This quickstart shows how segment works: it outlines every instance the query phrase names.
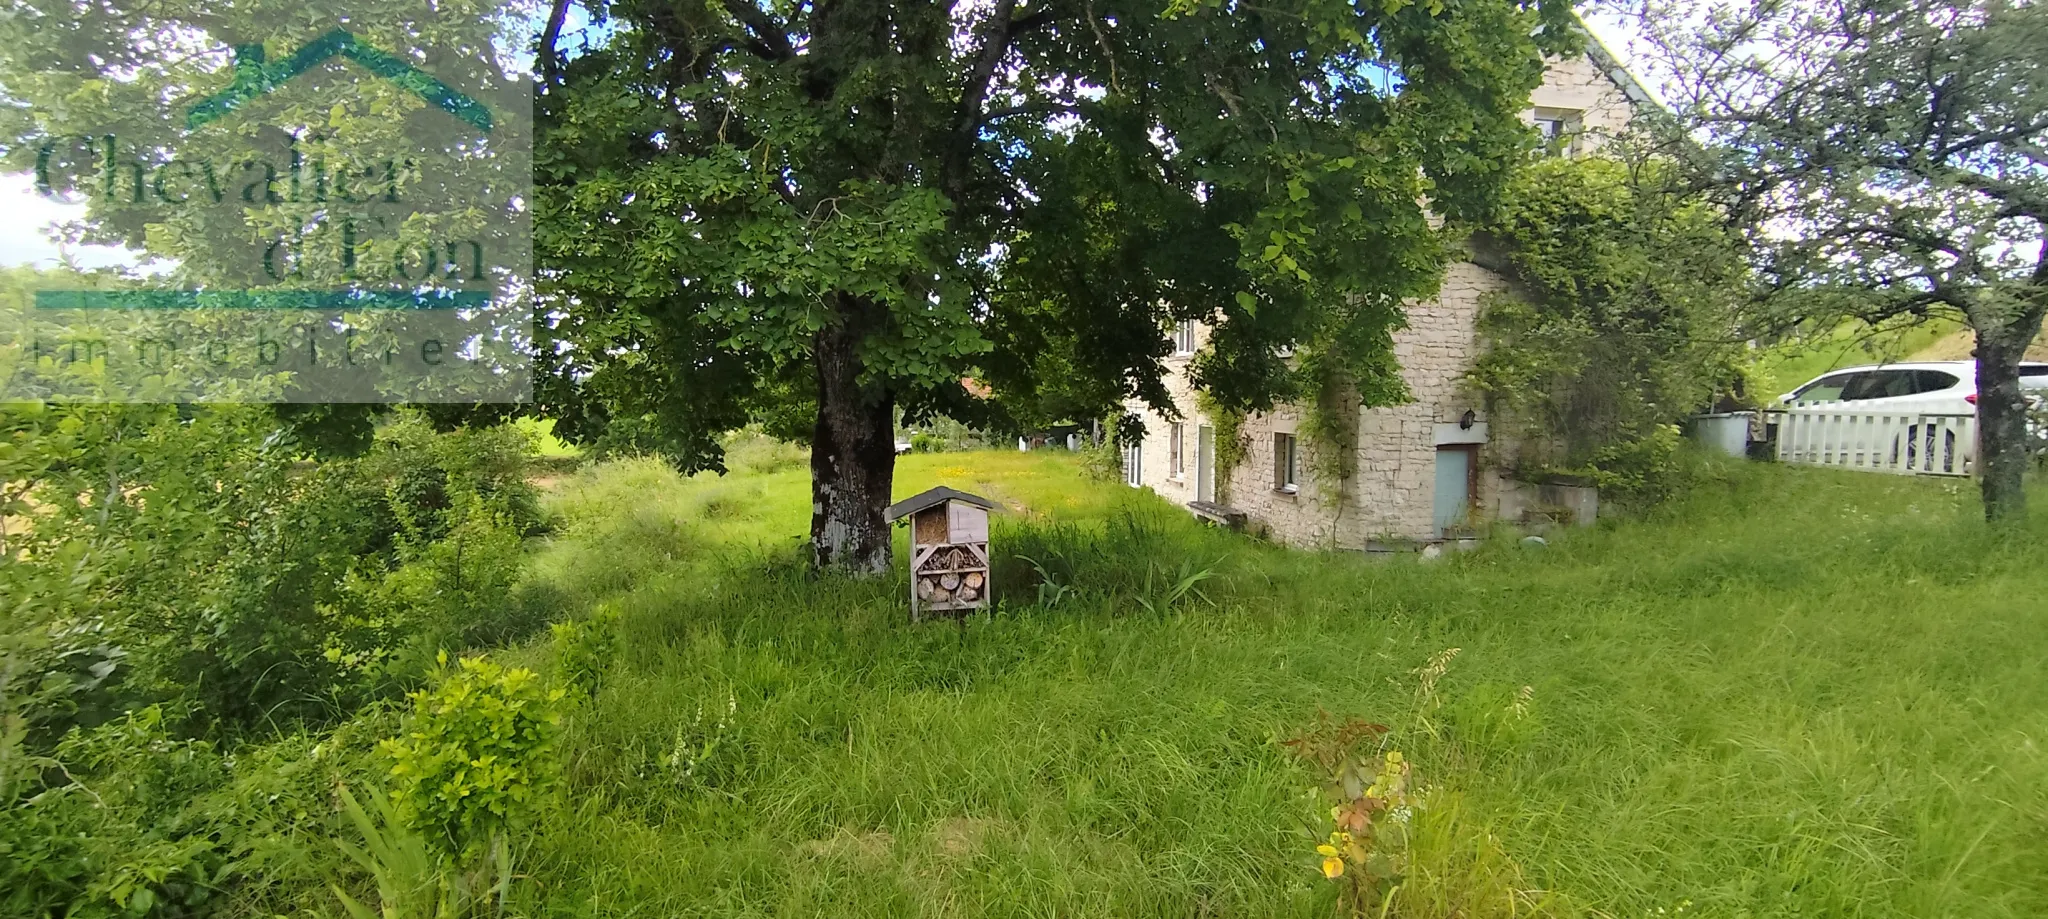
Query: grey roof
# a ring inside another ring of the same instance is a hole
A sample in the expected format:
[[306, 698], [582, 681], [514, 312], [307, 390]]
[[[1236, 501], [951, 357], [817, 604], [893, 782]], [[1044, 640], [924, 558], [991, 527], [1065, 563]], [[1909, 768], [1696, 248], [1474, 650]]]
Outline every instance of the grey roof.
[[948, 487], [940, 486], [891, 504], [885, 511], [885, 518], [890, 522], [948, 501], [959, 501], [975, 505], [985, 509], [995, 509], [996, 505], [992, 500]]

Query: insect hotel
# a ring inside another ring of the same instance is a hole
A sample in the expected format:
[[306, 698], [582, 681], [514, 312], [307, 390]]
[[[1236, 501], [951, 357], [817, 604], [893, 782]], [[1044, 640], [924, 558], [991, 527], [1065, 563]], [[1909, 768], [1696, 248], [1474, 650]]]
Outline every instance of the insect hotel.
[[962, 611], [986, 608], [991, 590], [988, 536], [988, 514], [995, 504], [985, 498], [940, 486], [893, 504], [885, 512], [890, 523], [908, 516], [911, 523], [911, 610], [913, 622], [928, 612]]

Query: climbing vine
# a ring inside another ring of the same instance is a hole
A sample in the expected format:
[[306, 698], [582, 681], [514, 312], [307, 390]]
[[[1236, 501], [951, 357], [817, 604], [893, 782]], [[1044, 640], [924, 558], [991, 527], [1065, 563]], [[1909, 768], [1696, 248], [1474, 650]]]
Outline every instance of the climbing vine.
[[1523, 476], [1577, 475], [1618, 491], [1620, 497], [1654, 498], [1668, 483], [1677, 445], [1674, 425], [1710, 404], [1717, 393], [1738, 392], [1740, 344], [1732, 330], [1746, 279], [1739, 249], [1707, 204], [1678, 186], [1671, 168], [1653, 159], [1583, 158], [1546, 160], [1528, 165], [1511, 182], [1498, 217], [1474, 238], [1475, 260], [1494, 261], [1517, 282], [1516, 289], [1484, 298], [1478, 327], [1489, 345], [1468, 379], [1487, 399], [1503, 444], [1503, 459]]
[[1362, 402], [1351, 374], [1340, 364], [1319, 359], [1322, 352], [1314, 352], [1304, 357], [1302, 370], [1315, 388], [1304, 406], [1300, 433], [1307, 447], [1307, 464], [1318, 485], [1317, 492], [1323, 502], [1341, 508], [1357, 473], [1359, 420]]
[[1215, 439], [1214, 495], [1217, 503], [1229, 504], [1232, 475], [1245, 458], [1249, 447], [1249, 437], [1243, 427], [1249, 412], [1226, 405], [1211, 397], [1206, 390], [1197, 390], [1197, 405], [1211, 424]]

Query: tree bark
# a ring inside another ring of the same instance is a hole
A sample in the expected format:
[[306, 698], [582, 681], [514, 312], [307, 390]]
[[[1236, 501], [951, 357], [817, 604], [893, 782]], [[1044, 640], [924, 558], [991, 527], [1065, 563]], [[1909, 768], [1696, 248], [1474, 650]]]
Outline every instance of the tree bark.
[[885, 307], [849, 295], [837, 294], [834, 320], [814, 336], [814, 356], [818, 377], [818, 411], [812, 444], [813, 510], [811, 533], [814, 566], [820, 569], [835, 568], [863, 575], [885, 574], [890, 568], [891, 535], [884, 517], [893, 486], [894, 440], [893, 395], [880, 384], [862, 384], [860, 345], [870, 328], [881, 321]]
[[2029, 458], [2027, 451], [2027, 407], [2020, 390], [2018, 366], [2026, 350], [2041, 329], [2044, 310], [2035, 304], [2007, 322], [1975, 323], [1978, 429], [1977, 475], [1987, 521], [1996, 524], [2025, 522], [2027, 511], [2023, 477]]

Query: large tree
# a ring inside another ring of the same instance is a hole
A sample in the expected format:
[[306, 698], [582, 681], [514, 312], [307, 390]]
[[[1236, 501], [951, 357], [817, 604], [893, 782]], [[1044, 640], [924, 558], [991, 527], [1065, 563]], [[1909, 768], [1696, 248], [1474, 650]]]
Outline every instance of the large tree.
[[1729, 213], [1751, 229], [1764, 276], [1797, 310], [1783, 320], [1858, 318], [1873, 321], [1946, 313], [1974, 329], [1980, 427], [1978, 478], [1988, 519], [2023, 519], [2026, 413], [2018, 384], [2018, 363], [2048, 313], [2048, 37], [2048, 8], [2023, 0], [1760, 0], [1700, 9], [1651, 7], [1647, 18], [1671, 78], [1666, 86], [1699, 147], [1709, 182], [1728, 192]]
[[[629, 0], [586, 7], [599, 26], [579, 31], [560, 0], [542, 35], [537, 228], [557, 385], [548, 398], [568, 429], [643, 437], [693, 465], [716, 465], [715, 434], [765, 410], [811, 416], [814, 562], [868, 573], [887, 569], [894, 413], [1019, 418], [1110, 407], [1133, 395], [1163, 408], [1164, 324], [1197, 317], [1218, 324], [1196, 379], [1224, 404], [1257, 407], [1304, 388], [1274, 350], [1291, 343], [1323, 358], [1300, 362], [1382, 399], [1399, 396], [1389, 341], [1404, 299], [1434, 291], [1450, 234], [1484, 213], [1532, 135], [1516, 117], [1543, 74], [1542, 53], [1576, 46], [1575, 22], [1562, 0], [1280, 0], [1256, 4], [1225, 0]], [[997, 401], [973, 399], [962, 376], [993, 383]]]

